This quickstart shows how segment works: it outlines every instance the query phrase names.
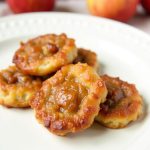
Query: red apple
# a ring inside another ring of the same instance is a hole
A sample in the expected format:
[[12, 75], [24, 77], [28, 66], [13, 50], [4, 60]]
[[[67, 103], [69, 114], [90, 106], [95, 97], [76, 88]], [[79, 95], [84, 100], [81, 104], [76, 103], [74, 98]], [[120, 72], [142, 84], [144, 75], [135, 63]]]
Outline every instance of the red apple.
[[141, 0], [141, 3], [143, 7], [146, 11], [146, 12], [150, 14], [150, 0]]
[[88, 7], [90, 11], [93, 15], [100, 16], [121, 21], [126, 22], [131, 18], [133, 17], [136, 12], [136, 8], [139, 2], [139, 0], [87, 0]]
[[53, 9], [54, 8], [55, 0], [7, 0], [7, 2], [10, 7], [14, 13], [18, 13], [29, 12], [44, 11], [49, 11]]

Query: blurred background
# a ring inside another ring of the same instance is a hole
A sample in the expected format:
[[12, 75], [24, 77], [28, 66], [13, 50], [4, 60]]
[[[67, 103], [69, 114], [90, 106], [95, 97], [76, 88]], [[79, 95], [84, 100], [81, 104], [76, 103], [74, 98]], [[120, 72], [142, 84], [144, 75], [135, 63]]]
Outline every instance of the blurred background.
[[150, 0], [0, 0], [0, 18], [5, 16], [12, 15], [20, 13], [34, 12], [45, 11], [69, 12], [76, 13], [92, 15], [100, 17], [103, 17], [113, 19], [122, 22], [126, 23], [135, 27], [142, 30], [147, 33], [150, 34]]

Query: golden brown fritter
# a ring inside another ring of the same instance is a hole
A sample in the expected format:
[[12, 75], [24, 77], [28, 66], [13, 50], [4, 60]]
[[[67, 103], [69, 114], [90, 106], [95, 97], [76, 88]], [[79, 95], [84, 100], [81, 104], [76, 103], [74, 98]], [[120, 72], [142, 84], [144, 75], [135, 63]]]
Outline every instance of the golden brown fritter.
[[81, 131], [91, 126], [93, 122], [96, 115], [98, 115], [99, 109], [99, 104], [104, 101], [107, 94], [107, 90], [104, 83], [94, 69], [86, 64], [79, 63], [74, 65], [73, 64], [62, 67], [55, 75], [44, 82], [42, 87], [33, 100], [31, 100], [31, 106], [35, 111], [37, 120], [46, 127], [47, 127], [49, 131], [55, 134], [60, 135], [65, 135], [70, 132], [76, 132]]
[[78, 48], [78, 55], [76, 59], [74, 60], [74, 64], [78, 63], [79, 62], [83, 63], [87, 63], [88, 65], [92, 67], [96, 70], [98, 70], [99, 66], [96, 53], [89, 50], [84, 49], [82, 48]]
[[42, 84], [42, 81], [38, 78], [33, 77], [26, 75], [25, 75], [18, 70], [15, 66], [11, 66], [7, 69], [0, 71], [0, 104], [9, 107], [16, 107], [20, 108], [27, 107], [31, 106], [29, 104], [30, 99], [34, 97], [33, 96], [40, 88]]
[[16, 52], [14, 56], [13, 61], [16, 65], [24, 74], [40, 76], [47, 75], [51, 73], [55, 72], [63, 66], [73, 62], [77, 55], [77, 49], [74, 40], [69, 38], [64, 34], [57, 35], [53, 34], [48, 34], [46, 35], [40, 36], [25, 43], [22, 43], [20, 47]]
[[111, 128], [122, 128], [124, 127], [132, 121], [135, 121], [142, 113], [142, 106], [143, 101], [136, 88], [133, 84], [130, 84], [119, 79], [120, 78], [115, 78], [104, 75], [105, 76], [101, 76], [101, 77], [105, 83], [108, 90], [108, 94], [106, 100], [103, 104], [100, 105], [100, 110], [99, 114], [96, 118], [97, 122], [98, 121], [105, 126]]

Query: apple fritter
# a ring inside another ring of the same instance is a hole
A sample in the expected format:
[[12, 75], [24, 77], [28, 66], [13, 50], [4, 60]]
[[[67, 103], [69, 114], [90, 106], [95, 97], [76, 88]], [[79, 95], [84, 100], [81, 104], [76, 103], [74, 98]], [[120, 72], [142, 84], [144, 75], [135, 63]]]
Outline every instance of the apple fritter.
[[36, 77], [32, 77], [24, 74], [14, 66], [11, 66], [6, 69], [1, 71], [0, 72], [0, 104], [9, 107], [16, 107], [21, 108], [26, 107], [30, 107], [29, 102], [33, 96], [41, 87], [42, 83], [41, 79], [40, 79]]
[[30, 40], [25, 43], [21, 43], [20, 47], [16, 52], [13, 58], [13, 61], [16, 65], [24, 74], [31, 75], [41, 76], [50, 74], [57, 71], [58, 70], [63, 66], [72, 63], [73, 61], [77, 56], [77, 49], [74, 40], [67, 37], [66, 34], [62, 34], [58, 35], [54, 34], [49, 34], [41, 36]]
[[142, 113], [142, 106], [143, 101], [136, 88], [135, 85], [127, 83], [128, 82], [123, 81], [118, 78], [111, 77], [107, 75], [106, 75], [101, 76], [101, 77], [105, 83], [108, 90], [108, 94], [106, 98], [106, 101], [102, 104], [100, 104], [100, 111], [97, 117], [96, 116], [96, 120], [105, 126], [109, 128], [122, 128], [128, 125], [131, 121], [135, 121]]
[[99, 66], [96, 53], [90, 50], [85, 49], [81, 48], [78, 48], [78, 55], [76, 59], [74, 60], [74, 64], [78, 63], [79, 62], [83, 63], [87, 63], [88, 65], [92, 67], [96, 70], [100, 69], [99, 68]]
[[65, 135], [70, 132], [74, 133], [85, 129], [90, 127], [93, 122], [95, 117], [98, 115], [99, 109], [99, 104], [105, 100], [107, 94], [107, 90], [105, 84], [93, 68], [85, 64], [77, 63], [79, 64], [71, 64], [63, 67], [53, 76], [44, 82], [42, 87], [33, 100], [31, 100], [31, 106], [35, 111], [36, 117], [38, 121], [42, 124], [51, 132], [57, 135]]

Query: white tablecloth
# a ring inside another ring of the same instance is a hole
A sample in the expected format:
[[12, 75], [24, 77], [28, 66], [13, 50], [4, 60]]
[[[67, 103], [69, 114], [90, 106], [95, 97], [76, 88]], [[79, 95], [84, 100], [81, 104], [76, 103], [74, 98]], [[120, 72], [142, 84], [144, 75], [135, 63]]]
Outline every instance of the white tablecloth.
[[[88, 9], [87, 11], [87, 7], [86, 0], [57, 0], [56, 6], [54, 11], [72, 12], [76, 13], [89, 14]], [[138, 12], [138, 13], [134, 18], [130, 20], [128, 24], [129, 24], [137, 28], [142, 30], [147, 33], [150, 34], [150, 14], [149, 16], [144, 14], [144, 13], [141, 7], [139, 7]], [[6, 16], [8, 15], [12, 15], [12, 13], [5, 2], [0, 2], [0, 17]]]

